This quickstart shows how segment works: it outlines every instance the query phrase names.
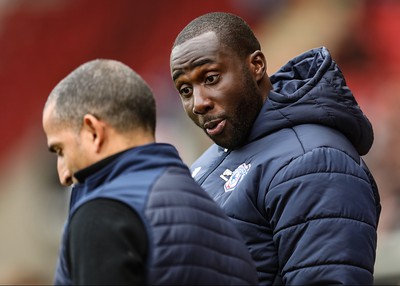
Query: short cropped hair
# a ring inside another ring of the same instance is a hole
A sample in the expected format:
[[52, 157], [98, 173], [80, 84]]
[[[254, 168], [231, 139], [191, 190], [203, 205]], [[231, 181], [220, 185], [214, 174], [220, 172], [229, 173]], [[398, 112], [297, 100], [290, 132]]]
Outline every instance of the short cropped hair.
[[156, 108], [154, 96], [148, 84], [134, 71], [126, 65], [115, 60], [97, 59], [83, 64], [73, 71], [58, 84], [51, 92], [46, 102], [46, 106], [53, 102], [55, 103], [55, 109], [54, 118], [58, 123], [67, 125], [79, 130], [82, 126], [84, 114], [91, 114], [105, 121], [119, 132], [129, 132], [138, 127], [151, 132], [154, 136], [156, 121]]
[[211, 12], [198, 17], [191, 21], [178, 35], [173, 45], [172, 49], [188, 40], [207, 32], [215, 32], [221, 44], [232, 49], [235, 52], [241, 57], [245, 57], [257, 50], [261, 50], [260, 43], [247, 23], [243, 19], [236, 15], [230, 13], [220, 12]]

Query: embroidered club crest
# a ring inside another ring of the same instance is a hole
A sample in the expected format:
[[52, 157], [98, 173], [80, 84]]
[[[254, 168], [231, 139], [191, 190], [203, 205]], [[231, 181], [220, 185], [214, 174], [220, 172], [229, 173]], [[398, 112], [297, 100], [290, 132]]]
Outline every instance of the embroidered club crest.
[[248, 172], [251, 166], [251, 164], [247, 164], [243, 163], [243, 164], [236, 168], [230, 177], [228, 181], [224, 184], [224, 188], [225, 192], [233, 191], [240, 182]]

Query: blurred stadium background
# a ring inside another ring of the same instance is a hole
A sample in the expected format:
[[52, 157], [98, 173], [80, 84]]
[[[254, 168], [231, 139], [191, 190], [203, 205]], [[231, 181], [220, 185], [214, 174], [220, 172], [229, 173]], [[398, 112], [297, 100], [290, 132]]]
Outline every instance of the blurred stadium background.
[[306, 50], [323, 45], [329, 49], [342, 70], [361, 107], [370, 119], [375, 129], [375, 143], [369, 155], [365, 157], [373, 172], [380, 188], [383, 208], [379, 229], [379, 237], [376, 267], [376, 284], [400, 284], [400, 99], [400, 1], [380, 0], [200, 0], [189, 1], [185, 0], [0, 0], [0, 174], [0, 284], [51, 284], [63, 224], [67, 211], [69, 190], [59, 186], [56, 170], [56, 158], [47, 152], [46, 140], [41, 127], [41, 114], [43, 105], [50, 91], [58, 81], [83, 62], [97, 58], [109, 58], [123, 61], [141, 74], [152, 87], [157, 99], [158, 117], [157, 137], [159, 142], [169, 142], [176, 146], [185, 162], [189, 165], [211, 142], [185, 116], [169, 76], [169, 54], [172, 43], [179, 30], [196, 16], [211, 11], [233, 12], [243, 17], [255, 31], [261, 42], [268, 61], [268, 73], [272, 74], [287, 61]]

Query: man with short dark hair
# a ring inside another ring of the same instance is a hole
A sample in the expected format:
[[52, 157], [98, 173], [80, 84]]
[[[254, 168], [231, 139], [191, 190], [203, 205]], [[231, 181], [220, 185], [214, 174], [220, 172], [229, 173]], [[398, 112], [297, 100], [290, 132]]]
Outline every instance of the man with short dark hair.
[[125, 284], [130, 285], [157, 284], [180, 285], [229, 284], [246, 285], [257, 284], [257, 276], [254, 264], [240, 235], [220, 208], [195, 182], [173, 146], [155, 142], [156, 112], [153, 94], [143, 79], [125, 64], [111, 60], [94, 60], [81, 65], [60, 82], [50, 94], [43, 111], [43, 125], [47, 138], [49, 150], [57, 154], [57, 167], [60, 180], [63, 185], [73, 185], [69, 215], [65, 226], [55, 280], [55, 284], [110, 285]]
[[267, 63], [258, 41], [245, 21], [238, 16], [227, 13], [214, 12], [200, 16], [189, 23], [176, 38], [170, 57], [171, 75], [186, 113], [215, 143], [191, 166], [192, 176], [229, 215], [244, 238], [256, 263], [260, 283], [264, 285], [275, 284], [308, 285], [341, 284], [347, 285], [372, 284], [376, 249], [378, 220], [381, 208], [377, 186], [361, 156], [367, 154], [373, 142], [373, 131], [370, 123], [361, 110], [346, 83], [338, 66], [332, 59], [328, 50], [323, 47], [311, 50], [293, 59], [270, 78], [267, 73]]

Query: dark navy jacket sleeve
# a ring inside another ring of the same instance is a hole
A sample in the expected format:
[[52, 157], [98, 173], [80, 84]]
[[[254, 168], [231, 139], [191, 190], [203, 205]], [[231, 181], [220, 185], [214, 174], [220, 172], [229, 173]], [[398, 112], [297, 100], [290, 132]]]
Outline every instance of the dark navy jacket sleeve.
[[367, 173], [363, 172], [358, 163], [343, 152], [332, 148], [319, 148], [306, 153], [291, 162], [277, 174], [266, 197], [266, 204], [267, 210], [270, 214], [271, 224], [274, 230], [274, 241], [279, 251], [279, 264], [284, 284], [298, 285], [327, 284], [360, 285], [370, 285], [373, 280], [373, 267], [375, 258], [376, 226], [376, 201]]
[[114, 200], [98, 199], [89, 202], [83, 205], [77, 210], [72, 218], [69, 230], [69, 243], [67, 248], [73, 285], [111, 285], [117, 282], [122, 284], [137, 285], [143, 284], [145, 280], [145, 258], [147, 246], [147, 240], [144, 227], [138, 216], [127, 206], [120, 202]]

